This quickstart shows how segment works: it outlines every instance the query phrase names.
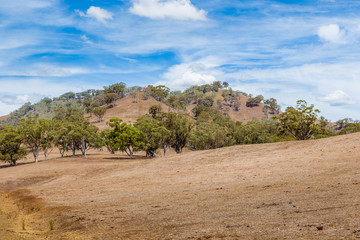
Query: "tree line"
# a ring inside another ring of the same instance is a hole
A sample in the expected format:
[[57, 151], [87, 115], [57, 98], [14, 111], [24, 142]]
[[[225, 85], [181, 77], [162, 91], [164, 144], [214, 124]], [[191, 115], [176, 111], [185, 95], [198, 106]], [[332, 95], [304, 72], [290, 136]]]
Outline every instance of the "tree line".
[[50, 120], [32, 116], [20, 119], [17, 127], [11, 126], [3, 126], [0, 130], [0, 159], [8, 162], [12, 165], [16, 165], [17, 161], [31, 152], [37, 163], [40, 151], [44, 152], [45, 160], [52, 149], [57, 148], [62, 156], [69, 151], [74, 157], [78, 150], [85, 158], [89, 149], [100, 149], [105, 147], [110, 153], [122, 152], [131, 157], [138, 151], [144, 151], [147, 157], [156, 157], [158, 149], [162, 149], [165, 155], [168, 149], [172, 148], [177, 153], [181, 153], [184, 147], [194, 150], [212, 149], [241, 144], [263, 143], [294, 140], [303, 140], [331, 136], [336, 134], [323, 118], [320, 122], [316, 119], [319, 112], [313, 105], [308, 106], [306, 101], [299, 100], [296, 107], [288, 107], [286, 111], [271, 119], [255, 120], [245, 123], [233, 121], [229, 116], [223, 115], [219, 109], [215, 107], [198, 106], [193, 109], [193, 117], [181, 112], [163, 112], [160, 105], [150, 106], [149, 113], [144, 115], [133, 124], [125, 122], [118, 118], [112, 118], [107, 123], [110, 128], [101, 131], [84, 117], [84, 112], [78, 108], [58, 108], [54, 117]]

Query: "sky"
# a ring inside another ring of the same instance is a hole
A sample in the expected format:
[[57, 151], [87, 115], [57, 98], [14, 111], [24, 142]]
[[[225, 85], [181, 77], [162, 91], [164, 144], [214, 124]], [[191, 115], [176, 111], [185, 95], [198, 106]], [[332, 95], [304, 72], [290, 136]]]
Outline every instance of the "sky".
[[360, 120], [360, 0], [305, 0], [301, 1], [279, 0], [121, 0], [0, 0], [0, 115], [7, 114], [29, 101], [34, 103], [45, 97], [55, 97], [69, 91], [78, 92], [88, 89], [99, 89], [118, 82], [125, 82], [129, 87], [165, 84], [173, 90], [183, 90], [190, 86], [210, 83], [216, 80], [228, 82], [233, 89], [278, 100], [283, 110], [288, 106], [294, 106], [299, 99], [303, 99], [320, 110], [322, 115], [333, 122], [346, 117]]

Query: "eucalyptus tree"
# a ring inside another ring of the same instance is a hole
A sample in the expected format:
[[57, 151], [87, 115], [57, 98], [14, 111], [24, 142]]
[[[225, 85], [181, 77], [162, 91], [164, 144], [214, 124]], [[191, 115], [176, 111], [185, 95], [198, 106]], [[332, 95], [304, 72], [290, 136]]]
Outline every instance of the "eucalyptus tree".
[[26, 148], [22, 147], [22, 137], [18, 130], [12, 126], [4, 126], [0, 128], [0, 160], [4, 161], [9, 162], [11, 166], [13, 166], [17, 165], [17, 160], [22, 158], [26, 156], [28, 152]]

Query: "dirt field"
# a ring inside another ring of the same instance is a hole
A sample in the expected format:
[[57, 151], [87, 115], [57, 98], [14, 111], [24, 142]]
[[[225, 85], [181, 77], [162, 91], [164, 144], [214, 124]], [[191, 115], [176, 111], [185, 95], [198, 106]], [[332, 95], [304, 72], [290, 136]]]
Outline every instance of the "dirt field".
[[[326, 139], [269, 144], [238, 146], [215, 150], [191, 152], [153, 159], [145, 159], [139, 156], [135, 159], [128, 159], [124, 156], [110, 155], [105, 152], [92, 153], [89, 159], [67, 157], [61, 160], [54, 153], [49, 161], [43, 161], [37, 164], [28, 163], [15, 167], [0, 167], [0, 186], [2, 193], [0, 201], [2, 212], [0, 216], [0, 239], [14, 239], [14, 235], [27, 239], [360, 239], [360, 133]], [[53, 230], [50, 230], [50, 221], [53, 221]]]

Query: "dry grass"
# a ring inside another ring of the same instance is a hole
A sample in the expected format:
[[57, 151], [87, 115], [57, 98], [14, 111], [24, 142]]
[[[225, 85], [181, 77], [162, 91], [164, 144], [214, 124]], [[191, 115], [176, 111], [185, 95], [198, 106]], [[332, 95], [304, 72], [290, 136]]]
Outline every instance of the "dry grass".
[[[359, 149], [360, 133], [312, 141], [239, 146], [206, 151], [187, 152], [180, 155], [172, 154], [166, 157], [151, 159], [138, 158], [130, 159], [123, 156], [117, 158], [104, 152], [92, 152], [89, 159], [69, 157], [62, 159], [53, 154], [48, 161], [42, 161], [37, 164], [26, 164], [9, 168], [0, 168], [0, 185], [7, 196], [8, 212], [17, 211], [18, 216], [11, 215], [9, 220], [2, 214], [3, 221], [17, 221], [17, 225], [11, 229], [26, 239], [34, 239], [38, 236], [46, 236], [50, 239], [259, 239], [358, 239], [360, 235], [360, 153]], [[54, 231], [49, 231], [49, 220], [54, 220]], [[21, 219], [26, 220], [26, 231], [22, 230]]]

